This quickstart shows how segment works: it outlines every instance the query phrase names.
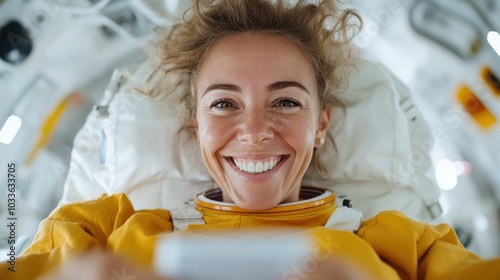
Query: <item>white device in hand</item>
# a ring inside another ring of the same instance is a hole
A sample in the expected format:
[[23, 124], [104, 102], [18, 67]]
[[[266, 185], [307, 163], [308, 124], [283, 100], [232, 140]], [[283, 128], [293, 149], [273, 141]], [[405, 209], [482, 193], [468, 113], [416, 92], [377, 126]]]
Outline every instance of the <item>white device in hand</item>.
[[162, 276], [190, 280], [240, 280], [253, 279], [271, 280], [282, 279], [285, 272], [304, 261], [307, 257], [312, 255], [313, 249], [312, 239], [300, 234], [286, 235], [277, 237], [274, 233], [270, 234], [247, 234], [239, 235], [227, 234], [218, 237], [189, 234], [172, 234], [158, 240], [154, 258], [154, 267], [156, 272]]

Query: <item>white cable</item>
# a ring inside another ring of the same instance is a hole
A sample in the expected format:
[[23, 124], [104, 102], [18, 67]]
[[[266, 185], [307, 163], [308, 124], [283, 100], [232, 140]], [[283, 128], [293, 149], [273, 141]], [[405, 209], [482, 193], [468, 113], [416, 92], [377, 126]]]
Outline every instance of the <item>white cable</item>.
[[147, 46], [149, 40], [153, 39], [154, 33], [148, 35], [140, 38], [134, 36], [124, 29], [119, 25], [112, 20], [105, 16], [100, 14], [79, 18], [77, 22], [78, 24], [82, 24], [89, 23], [101, 26], [105, 26], [109, 28], [115, 32], [126, 40], [135, 45], [142, 48]]
[[83, 15], [87, 15], [96, 14], [103, 8], [107, 5], [108, 5], [111, 0], [102, 0], [93, 5], [89, 7], [76, 7], [68, 5], [61, 4], [57, 1], [52, 0], [51, 3], [59, 7], [62, 11], [73, 14]]
[[[172, 15], [167, 12], [164, 5], [162, 0], [159, 9], [163, 9], [164, 13], [158, 12], [151, 8], [157, 8], [150, 5], [154, 5], [153, 2], [158, 2], [158, 1], [144, 0], [129, 0], [130, 3], [142, 14], [149, 20], [153, 22], [154, 24], [162, 26], [167, 26], [172, 24], [179, 20], [179, 19]], [[146, 2], [150, 3], [149, 6]]]

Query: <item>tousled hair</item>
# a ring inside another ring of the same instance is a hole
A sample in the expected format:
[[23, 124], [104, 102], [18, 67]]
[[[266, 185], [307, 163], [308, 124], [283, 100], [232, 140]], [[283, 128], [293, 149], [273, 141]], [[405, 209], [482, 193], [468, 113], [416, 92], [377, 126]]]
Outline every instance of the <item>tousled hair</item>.
[[[314, 69], [318, 92], [319, 106], [323, 109], [330, 106], [333, 110], [344, 107], [337, 95], [346, 88], [350, 69], [351, 43], [352, 37], [360, 31], [362, 22], [357, 12], [351, 9], [341, 10], [334, 0], [322, 0], [318, 1], [296, 0], [294, 5], [285, 0], [194, 0], [193, 7], [184, 14], [183, 21], [172, 26], [158, 31], [159, 39], [153, 43], [149, 51], [150, 56], [155, 63], [155, 68], [147, 80], [142, 92], [153, 97], [178, 94], [180, 103], [181, 131], [194, 135], [196, 115], [196, 92], [194, 91], [197, 73], [212, 48], [220, 39], [233, 34], [260, 32], [279, 35], [288, 38], [300, 46], [308, 57]], [[318, 153], [315, 149], [312, 162], [317, 172], [324, 175], [325, 169], [319, 164]], [[335, 145], [330, 134], [328, 139]]]

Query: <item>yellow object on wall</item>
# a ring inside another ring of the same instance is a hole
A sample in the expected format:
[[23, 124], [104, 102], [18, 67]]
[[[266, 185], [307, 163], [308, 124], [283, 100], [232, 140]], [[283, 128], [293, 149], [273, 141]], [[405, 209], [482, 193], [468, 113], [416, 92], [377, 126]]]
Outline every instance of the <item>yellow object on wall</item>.
[[63, 98], [49, 114], [44, 121], [39, 133], [39, 135], [35, 145], [30, 152], [25, 162], [25, 166], [30, 166], [38, 154], [48, 143], [51, 139], [60, 121], [68, 107], [71, 104], [81, 105], [82, 101], [81, 102], [82, 97], [80, 93], [72, 93], [67, 96]]
[[500, 97], [500, 80], [498, 76], [487, 66], [484, 66], [481, 70], [480, 75], [483, 81], [491, 92], [498, 97]]
[[496, 119], [494, 115], [485, 107], [483, 103], [469, 87], [465, 85], [461, 85], [455, 94], [457, 98], [460, 103], [469, 114], [472, 118], [481, 128], [486, 129], [490, 128], [496, 124]]

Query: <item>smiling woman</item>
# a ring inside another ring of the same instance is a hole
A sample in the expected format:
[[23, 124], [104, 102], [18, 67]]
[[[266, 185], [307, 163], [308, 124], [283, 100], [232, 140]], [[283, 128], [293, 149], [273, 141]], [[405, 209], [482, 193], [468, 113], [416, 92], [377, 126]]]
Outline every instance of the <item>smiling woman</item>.
[[301, 180], [311, 161], [314, 147], [319, 148], [320, 144], [315, 144], [315, 139], [325, 139], [330, 117], [330, 110], [321, 110], [313, 68], [307, 57], [298, 45], [286, 37], [254, 32], [225, 37], [214, 45], [198, 73], [195, 88], [197, 96], [196, 129], [203, 158], [206, 166], [223, 192], [225, 201], [234, 202], [242, 208], [256, 210], [265, 210], [285, 202], [293, 202], [298, 200]]
[[[65, 205], [56, 210], [41, 225], [34, 242], [16, 261], [18, 279], [31, 279], [55, 269], [46, 279], [109, 279], [121, 276], [142, 279], [163, 279], [152, 270], [153, 262], [159, 267], [184, 266], [186, 274], [167, 274], [161, 276], [193, 279], [254, 279], [247, 276], [234, 276], [232, 272], [253, 271], [260, 260], [258, 243], [226, 242], [230, 248], [221, 249], [229, 230], [233, 236], [245, 236], [247, 230], [277, 229], [299, 232], [314, 246], [298, 268], [292, 254], [294, 242], [283, 243], [283, 231], [274, 232], [277, 236], [265, 236], [267, 252], [278, 251], [276, 257], [284, 257], [265, 267], [282, 268], [285, 260], [285, 271], [261, 276], [265, 279], [477, 279], [496, 279], [500, 272], [500, 259], [485, 261], [464, 249], [450, 225], [434, 226], [413, 221], [397, 211], [383, 212], [366, 221], [344, 201], [338, 206], [334, 192], [325, 189], [303, 186], [302, 181], [307, 168], [317, 163], [315, 157], [326, 142], [332, 112], [342, 107], [336, 96], [345, 85], [349, 72], [351, 20], [358, 18], [353, 10], [340, 11], [333, 1], [320, 1], [316, 4], [298, 0], [293, 6], [282, 0], [197, 0], [182, 22], [173, 26], [156, 44], [157, 67], [149, 78], [144, 93], [154, 96], [180, 94], [184, 129], [196, 137], [205, 165], [219, 188], [198, 194], [190, 206], [170, 211], [162, 209], [136, 211], [125, 194], [104, 195], [97, 200]], [[203, 239], [194, 250], [203, 250], [210, 241], [218, 254], [183, 252], [183, 246], [163, 246], [175, 230], [182, 236], [193, 235]], [[189, 273], [196, 270], [219, 272], [230, 271], [230, 274], [210, 274], [211, 278]], [[66, 263], [73, 255], [95, 249], [97, 253], [86, 254]], [[3, 280], [7, 271], [5, 264], [0, 264], [0, 276]], [[186, 256], [207, 256], [190, 261]], [[213, 275], [233, 275], [225, 278]], [[230, 256], [220, 252], [233, 252]]]

